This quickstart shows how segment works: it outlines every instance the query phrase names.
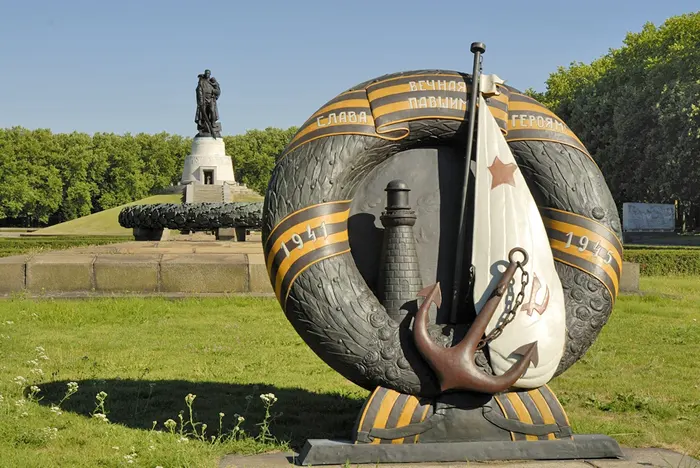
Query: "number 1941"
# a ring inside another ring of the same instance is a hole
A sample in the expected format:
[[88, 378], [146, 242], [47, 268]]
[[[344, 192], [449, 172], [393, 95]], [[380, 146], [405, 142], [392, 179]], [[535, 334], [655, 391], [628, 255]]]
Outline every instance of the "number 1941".
[[[317, 228], [313, 229], [308, 224], [306, 227], [306, 231], [301, 234], [306, 234], [307, 242], [312, 241], [316, 241], [317, 237], [315, 230], [317, 229], [320, 231], [318, 236], [322, 236], [325, 240], [328, 236], [325, 221]], [[298, 249], [303, 249], [304, 245], [304, 241], [300, 234], [295, 233], [291, 236], [289, 240], [296, 246], [292, 247]], [[286, 257], [290, 257], [290, 251], [286, 244], [288, 243], [284, 241], [281, 245], [281, 249], [282, 249]]]

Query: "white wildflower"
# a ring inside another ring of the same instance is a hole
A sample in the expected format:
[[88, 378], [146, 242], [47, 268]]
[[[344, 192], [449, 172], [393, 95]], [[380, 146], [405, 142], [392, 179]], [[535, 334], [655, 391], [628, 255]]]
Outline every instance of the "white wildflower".
[[62, 412], [59, 406], [55, 405], [52, 404], [50, 408], [51, 411], [57, 415], [61, 415], [62, 413]]
[[106, 415], [102, 413], [94, 413], [92, 416], [92, 417], [102, 421], [108, 423], [109, 421]]
[[20, 386], [24, 386], [27, 382], [27, 380], [25, 377], [21, 376], [18, 376], [14, 378], [14, 382], [18, 385]]
[[43, 371], [42, 369], [37, 367], [37, 368], [30, 369], [32, 373], [39, 376], [43, 376]]
[[73, 393], [77, 392], [79, 387], [77, 382], [69, 382], [67, 385], [68, 388], [68, 392], [72, 394]]
[[22, 417], [26, 417], [28, 416], [28, 412], [24, 411], [25, 412], [22, 412], [20, 416]]
[[176, 441], [179, 443], [187, 443], [189, 441], [186, 437], [182, 436]]
[[186, 403], [189, 405], [191, 405], [196, 397], [196, 395], [189, 393], [185, 398]]
[[22, 398], [15, 401], [15, 406], [22, 408], [23, 407], [26, 405], [26, 400]]
[[270, 405], [275, 403], [277, 401], [277, 397], [272, 393], [269, 393], [265, 394], [261, 394], [260, 397], [262, 401], [266, 404]]
[[222, 412], [220, 412], [219, 415], [220, 418], [222, 418], [226, 415]]
[[27, 364], [38, 368], [39, 364], [37, 360], [30, 360], [26, 362]]
[[5, 322], [5, 324], [10, 325], [14, 325], [14, 321], [11, 321], [9, 320]]
[[174, 430], [176, 427], [177, 423], [172, 419], [169, 419], [164, 422], [164, 426], [168, 429], [170, 430]]
[[41, 390], [38, 386], [34, 385], [33, 384], [30, 388], [30, 391], [33, 393], [39, 393]]
[[113, 449], [118, 451], [120, 448], [119, 446], [112, 446], [112, 450]]

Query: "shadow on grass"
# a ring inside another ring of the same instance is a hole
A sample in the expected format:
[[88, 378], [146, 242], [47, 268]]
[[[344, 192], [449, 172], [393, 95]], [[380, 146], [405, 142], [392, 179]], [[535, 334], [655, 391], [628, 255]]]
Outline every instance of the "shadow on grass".
[[[339, 394], [313, 393], [303, 389], [283, 388], [261, 384], [246, 385], [176, 380], [149, 381], [143, 380], [115, 380], [88, 380], [78, 381], [79, 391], [61, 404], [61, 411], [72, 412], [89, 417], [96, 405], [95, 397], [101, 390], [107, 393], [105, 408], [110, 422], [132, 428], [150, 430], [154, 421], [158, 421], [157, 430], [164, 430], [163, 423], [168, 419], [178, 420], [178, 413], [183, 410], [183, 418], [190, 418], [184, 397], [189, 393], [196, 395], [193, 405], [194, 421], [208, 424], [207, 434], [214, 435], [218, 432], [220, 411], [224, 413], [223, 430], [227, 431], [234, 426], [234, 414], [238, 413], [247, 419], [242, 426], [249, 434], [257, 435], [258, 431], [256, 424], [263, 420], [265, 411], [259, 394], [272, 393], [279, 399], [270, 412], [275, 416], [270, 428], [273, 435], [282, 442], [289, 442], [292, 448], [300, 449], [307, 438], [349, 438], [355, 419], [365, 400], [347, 397]], [[58, 403], [66, 393], [68, 381], [58, 381], [40, 385], [42, 399], [39, 403], [46, 406]]]

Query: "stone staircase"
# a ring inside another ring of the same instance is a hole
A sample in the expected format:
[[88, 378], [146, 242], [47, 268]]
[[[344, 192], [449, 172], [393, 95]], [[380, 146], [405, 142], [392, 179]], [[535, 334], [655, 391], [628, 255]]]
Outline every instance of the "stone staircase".
[[[225, 184], [223, 187], [228, 188], [228, 192], [232, 198], [233, 195], [242, 195], [261, 196], [257, 192], [249, 188], [243, 184], [232, 185], [230, 184]], [[224, 195], [226, 197], [226, 191]]]
[[186, 186], [185, 195], [185, 203], [224, 203], [234, 201], [234, 197], [238, 195], [247, 195], [260, 196], [256, 192], [243, 185], [224, 184], [222, 185], [193, 185]]
[[223, 186], [219, 185], [193, 185], [192, 198], [191, 202], [196, 203], [225, 203]]

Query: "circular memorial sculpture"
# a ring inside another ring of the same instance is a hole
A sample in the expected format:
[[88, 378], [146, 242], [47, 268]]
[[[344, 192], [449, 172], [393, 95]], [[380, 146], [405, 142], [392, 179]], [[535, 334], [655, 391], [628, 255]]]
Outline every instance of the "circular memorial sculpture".
[[[572, 440], [566, 416], [546, 383], [576, 362], [588, 350], [610, 315], [617, 293], [622, 260], [620, 224], [615, 205], [601, 172], [586, 149], [565, 123], [540, 103], [496, 79], [480, 92], [478, 146], [502, 139], [505, 146], [481, 149], [485, 159], [477, 164], [475, 195], [493, 199], [496, 188], [525, 190], [527, 197], [515, 196], [513, 203], [533, 202], [511, 213], [508, 207], [491, 209], [516, 238], [524, 223], [537, 221], [540, 234], [522, 237], [525, 248], [506, 249], [490, 271], [493, 279], [479, 305], [457, 296], [459, 315], [450, 315], [452, 271], [457, 255], [455, 234], [459, 229], [457, 203], [462, 193], [472, 76], [447, 70], [419, 70], [387, 75], [359, 84], [326, 103], [302, 125], [277, 162], [268, 187], [263, 209], [262, 238], [268, 271], [275, 294], [294, 329], [325, 362], [348, 379], [373, 392], [358, 419], [352, 441], [362, 444], [500, 440]], [[466, 220], [475, 233], [466, 237], [465, 257], [473, 269], [460, 284], [467, 297], [479, 284], [480, 266], [473, 263], [482, 252], [493, 252], [500, 234], [475, 234], [484, 223]], [[533, 342], [513, 351], [515, 356], [499, 356], [498, 343], [516, 339], [518, 319], [550, 323]], [[510, 308], [513, 324], [494, 314], [495, 307]], [[480, 219], [484, 198], [475, 201], [470, 219]], [[537, 265], [551, 265], [551, 284], [539, 270]], [[538, 378], [517, 380], [526, 369]], [[307, 443], [305, 462], [314, 463], [321, 459], [310, 457]], [[527, 187], [517, 187], [523, 177]], [[547, 373], [535, 373], [549, 365]]]

